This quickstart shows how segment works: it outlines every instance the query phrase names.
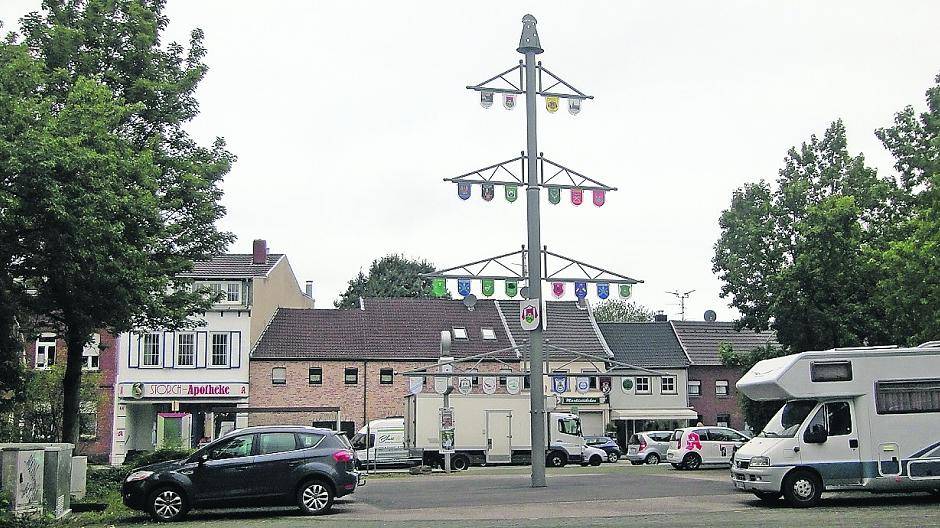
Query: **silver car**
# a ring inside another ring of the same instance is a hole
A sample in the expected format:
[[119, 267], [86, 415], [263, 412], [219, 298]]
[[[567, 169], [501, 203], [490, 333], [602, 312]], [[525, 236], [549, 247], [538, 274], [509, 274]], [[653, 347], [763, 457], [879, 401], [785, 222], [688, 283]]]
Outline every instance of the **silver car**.
[[670, 431], [645, 431], [647, 432], [637, 433], [631, 436], [628, 442], [625, 458], [635, 465], [644, 464], [658, 464], [666, 459], [666, 453], [670, 446], [670, 442], [673, 433]]

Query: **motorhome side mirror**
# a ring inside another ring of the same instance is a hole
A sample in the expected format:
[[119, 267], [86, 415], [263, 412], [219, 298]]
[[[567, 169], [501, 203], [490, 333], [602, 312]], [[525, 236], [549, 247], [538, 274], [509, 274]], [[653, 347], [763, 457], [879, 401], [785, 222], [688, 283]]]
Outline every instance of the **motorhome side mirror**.
[[804, 433], [804, 437], [803, 439], [805, 443], [816, 444], [821, 444], [826, 442], [828, 438], [828, 432], [822, 424], [814, 424], [811, 429], [807, 429]]

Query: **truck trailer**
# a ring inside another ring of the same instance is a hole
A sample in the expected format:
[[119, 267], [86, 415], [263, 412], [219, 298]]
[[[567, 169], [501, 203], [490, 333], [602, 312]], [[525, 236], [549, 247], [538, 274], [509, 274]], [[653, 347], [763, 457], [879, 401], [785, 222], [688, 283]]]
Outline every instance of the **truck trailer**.
[[732, 481], [737, 489], [752, 492], [764, 501], [775, 501], [783, 495], [792, 506], [803, 507], [815, 505], [823, 491], [926, 492], [940, 495], [940, 341], [909, 348], [889, 347], [847, 348], [808, 352], [760, 361], [740, 379], [736, 388], [753, 400], [780, 400], [786, 402], [759, 435], [737, 450], [732, 461]]
[[[502, 464], [531, 464], [530, 400], [528, 395], [492, 394], [450, 395], [449, 404], [453, 410], [454, 432], [454, 446], [451, 460], [452, 468], [460, 470], [473, 465]], [[406, 397], [405, 414], [405, 444], [416, 463], [436, 467], [443, 465], [444, 454], [441, 449], [440, 426], [440, 410], [444, 404], [443, 395], [420, 393]], [[548, 448], [544, 454], [547, 465], [557, 467], [582, 462], [585, 450], [579, 417], [571, 413], [547, 412], [546, 427], [546, 441]], [[545, 410], [550, 411], [554, 406], [554, 398], [548, 397]]]

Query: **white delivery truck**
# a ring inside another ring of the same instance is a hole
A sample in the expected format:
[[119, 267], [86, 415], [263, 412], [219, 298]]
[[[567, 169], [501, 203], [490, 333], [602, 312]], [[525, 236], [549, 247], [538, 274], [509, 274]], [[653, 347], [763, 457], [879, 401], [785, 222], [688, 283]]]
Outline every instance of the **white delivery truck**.
[[[449, 402], [453, 410], [454, 434], [454, 451], [451, 458], [452, 469], [465, 469], [471, 465], [496, 464], [531, 464], [530, 400], [528, 394], [470, 394], [449, 396]], [[440, 410], [443, 406], [443, 396], [436, 394], [420, 393], [406, 397], [405, 440], [410, 456], [417, 462], [434, 467], [443, 465], [440, 436]], [[585, 447], [579, 418], [571, 413], [548, 412], [546, 423], [546, 442], [549, 447], [545, 455], [547, 465], [559, 467], [571, 462], [582, 462]], [[550, 411], [554, 406], [554, 398], [549, 396], [546, 400], [546, 410]]]
[[753, 400], [787, 400], [759, 435], [736, 451], [732, 466], [732, 480], [737, 489], [752, 492], [765, 501], [777, 500], [782, 494], [791, 505], [803, 507], [815, 505], [823, 491], [855, 491], [890, 492], [925, 491], [938, 494], [940, 487], [940, 341], [911, 348], [885, 347], [848, 348], [798, 354], [760, 361], [737, 382], [738, 389]]
[[410, 465], [411, 461], [404, 443], [404, 417], [390, 417], [385, 419], [371, 420], [368, 425], [361, 428], [351, 441], [352, 445], [355, 450], [358, 463], [365, 467], [380, 466]]

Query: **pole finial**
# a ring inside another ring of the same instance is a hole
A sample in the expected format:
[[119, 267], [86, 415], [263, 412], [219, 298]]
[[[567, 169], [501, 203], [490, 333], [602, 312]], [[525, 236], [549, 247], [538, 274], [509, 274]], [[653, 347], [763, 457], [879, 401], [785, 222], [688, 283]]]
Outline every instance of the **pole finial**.
[[518, 52], [524, 54], [531, 52], [539, 54], [545, 51], [541, 48], [538, 34], [536, 28], [537, 20], [532, 14], [527, 14], [522, 18], [523, 26], [523, 30], [520, 39], [519, 47], [517, 49]]

